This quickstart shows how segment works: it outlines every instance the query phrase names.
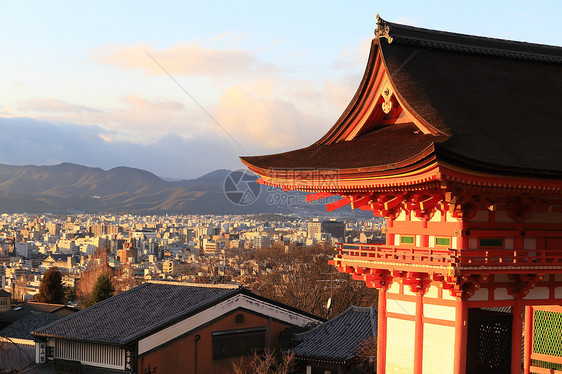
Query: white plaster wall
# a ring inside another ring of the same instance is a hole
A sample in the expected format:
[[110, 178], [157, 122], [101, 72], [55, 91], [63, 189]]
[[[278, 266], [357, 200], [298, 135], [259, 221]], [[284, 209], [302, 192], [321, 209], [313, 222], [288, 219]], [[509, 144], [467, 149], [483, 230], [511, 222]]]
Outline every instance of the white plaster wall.
[[393, 282], [390, 286], [387, 291], [388, 293], [399, 294], [400, 292], [400, 284], [397, 282]]
[[391, 299], [387, 299], [387, 310], [388, 312], [401, 314], [413, 316], [416, 312], [416, 303], [414, 302], [398, 300]]
[[513, 296], [509, 295], [506, 288], [496, 288], [494, 292], [494, 300], [513, 300]]
[[434, 213], [433, 217], [429, 220], [432, 222], [440, 222], [442, 217], [442, 215], [441, 211], [437, 210]]
[[489, 220], [489, 212], [486, 210], [479, 210], [475, 215], [475, 217], [470, 221], [473, 222], [488, 222]]
[[495, 222], [508, 223], [514, 222], [513, 219], [509, 218], [506, 211], [497, 211], [495, 214]]
[[415, 331], [415, 321], [410, 321], [391, 318], [387, 318], [387, 345], [386, 350], [387, 354], [386, 359], [386, 374], [409, 374], [413, 373], [414, 355]]
[[473, 295], [469, 300], [472, 301], [487, 301], [489, 298], [489, 290], [485, 288], [481, 288], [477, 290], [476, 290]]
[[409, 286], [405, 285], [404, 288], [404, 295], [415, 296], [416, 296], [416, 294], [412, 292], [411, 291]]
[[529, 218], [526, 222], [529, 223], [558, 223], [562, 222], [562, 213], [556, 212], [532, 212]]
[[428, 298], [436, 298], [437, 300], [438, 296], [439, 288], [436, 286], [430, 286], [426, 292], [424, 298], [425, 300], [426, 296]]
[[404, 221], [406, 220], [406, 216], [405, 211], [404, 213], [401, 209], [398, 214], [395, 218], [395, 221]]
[[523, 298], [526, 299], [531, 299], [535, 300], [540, 299], [545, 300], [549, 299], [549, 288], [547, 287], [536, 287], [532, 289], [530, 289], [528, 294]]
[[447, 320], [450, 321], [455, 321], [455, 307], [449, 306], [438, 305], [428, 304], [423, 304], [423, 313], [424, 317]]
[[422, 372], [430, 374], [447, 373], [453, 373], [454, 365], [454, 349], [455, 331], [454, 327], [428, 324], [424, 324], [423, 360], [422, 365]]
[[456, 218], [455, 219], [449, 211], [447, 211], [446, 214], [446, 222], [458, 222], [462, 221], [462, 219]]
[[441, 297], [445, 300], [456, 300], [456, 298], [452, 296], [451, 295], [449, 290], [444, 290], [443, 293], [443, 297]]

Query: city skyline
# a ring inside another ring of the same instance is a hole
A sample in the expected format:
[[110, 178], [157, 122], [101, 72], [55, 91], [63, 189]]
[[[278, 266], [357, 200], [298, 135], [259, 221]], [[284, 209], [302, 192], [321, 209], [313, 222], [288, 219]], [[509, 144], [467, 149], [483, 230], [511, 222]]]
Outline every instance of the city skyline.
[[438, 1], [426, 6], [414, 2], [382, 4], [359, 2], [344, 5], [323, 2], [270, 4], [257, 9], [252, 2], [207, 5], [191, 3], [139, 4], [131, 2], [84, 4], [5, 4], [3, 21], [0, 27], [4, 49], [0, 81], [5, 89], [0, 95], [1, 163], [48, 165], [69, 162], [107, 169], [122, 165], [144, 169], [163, 177], [192, 178], [220, 168], [234, 169], [242, 167], [237, 156], [273, 153], [309, 145], [318, 139], [335, 121], [352, 97], [360, 81], [378, 13], [389, 21], [440, 30], [546, 44], [561, 45], [562, 26], [555, 20], [561, 6], [553, 1], [475, 3], [450, 6]]

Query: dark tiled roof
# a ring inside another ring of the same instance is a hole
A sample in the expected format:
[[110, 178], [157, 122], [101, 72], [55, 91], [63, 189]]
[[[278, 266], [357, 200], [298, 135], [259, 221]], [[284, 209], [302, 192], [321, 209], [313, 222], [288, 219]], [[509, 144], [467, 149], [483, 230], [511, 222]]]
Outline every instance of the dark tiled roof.
[[33, 340], [34, 338], [29, 334], [33, 331], [47, 325], [64, 317], [63, 315], [48, 313], [39, 313], [33, 312], [23, 317], [6, 328], [0, 331], [0, 336], [4, 337]]
[[[356, 125], [353, 121], [348, 122], [347, 118], [356, 118], [348, 114], [340, 120], [313, 146], [290, 152], [266, 156], [244, 157], [243, 161], [251, 168], [270, 169], [336, 168], [343, 169], [387, 165], [387, 169], [392, 169], [396, 162], [402, 162], [426, 147], [433, 146], [437, 159], [469, 168], [503, 174], [558, 178], [562, 175], [562, 128], [560, 124], [562, 117], [562, 48], [558, 47], [458, 34], [400, 25], [380, 20], [363, 82], [371, 82], [367, 78], [376, 71], [374, 58], [380, 51], [398, 98], [422, 120], [434, 128], [435, 137], [413, 135], [405, 138], [398, 129], [395, 134], [389, 129], [377, 129], [356, 139], [331, 144], [347, 127]], [[363, 93], [369, 91], [361, 84], [349, 110], [358, 111], [364, 110]], [[372, 148], [364, 142], [372, 141]], [[388, 148], [388, 155], [381, 148]]]
[[241, 158], [246, 162], [259, 167], [280, 169], [289, 168], [307, 169], [320, 168], [358, 168], [385, 165], [394, 165], [388, 168], [395, 168], [394, 164], [414, 157], [422, 152], [439, 139], [431, 135], [417, 134], [418, 128], [411, 123], [380, 128], [352, 140], [328, 145], [316, 144], [306, 148], [284, 153], [264, 156], [246, 157]]
[[66, 314], [75, 311], [75, 309], [61, 304], [56, 304], [33, 302], [27, 302], [17, 305], [13, 305], [11, 310], [0, 313], [0, 321], [7, 322], [12, 322], [16, 321], [33, 312], [55, 313], [60, 314]]
[[436, 145], [437, 150], [487, 164], [516, 169], [526, 169], [533, 172], [550, 171], [562, 171], [562, 149], [561, 134], [562, 107], [559, 103], [562, 92], [562, 64], [550, 63], [459, 52], [400, 44], [394, 40], [390, 45], [383, 39], [380, 43], [387, 67], [398, 92], [413, 110], [433, 126], [445, 133], [451, 135], [449, 139]]
[[[10, 372], [20, 373], [27, 372], [26, 368], [30, 366], [34, 366], [35, 356], [35, 344], [27, 344], [17, 343], [4, 339], [0, 338], [0, 366], [3, 372]], [[38, 374], [32, 371], [29, 373]]]
[[145, 283], [137, 287], [96, 304], [70, 316], [35, 331], [33, 335], [57, 337], [77, 340], [118, 344], [126, 344], [151, 332], [197, 312], [239, 292], [239, 288], [224, 288], [173, 284]]
[[332, 361], [337, 362], [345, 362], [353, 358], [361, 344], [370, 338], [376, 336], [377, 322], [377, 311], [371, 307], [359, 307], [351, 306], [339, 315], [307, 332], [301, 334], [297, 334], [296, 338], [303, 341], [293, 350], [297, 357], [302, 358]]
[[433, 30], [387, 22], [379, 18], [378, 28], [376, 34], [385, 26], [389, 26], [389, 33], [393, 40], [399, 43], [455, 51], [478, 54], [551, 62], [562, 62], [562, 48], [557, 46], [553, 46], [507, 40], [485, 37], [461, 34], [443, 31]]
[[0, 289], [0, 297], [12, 296], [11, 295], [11, 293], [3, 289]]

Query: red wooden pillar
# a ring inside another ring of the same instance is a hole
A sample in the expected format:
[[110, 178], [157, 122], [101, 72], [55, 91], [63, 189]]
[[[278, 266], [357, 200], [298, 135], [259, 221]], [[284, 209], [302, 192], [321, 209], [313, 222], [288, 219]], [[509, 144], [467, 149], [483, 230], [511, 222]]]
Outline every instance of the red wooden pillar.
[[454, 366], [454, 374], [466, 374], [466, 361], [468, 317], [468, 304], [461, 299], [458, 299], [456, 307], [455, 327]]
[[532, 349], [533, 325], [533, 307], [528, 305], [525, 309], [525, 315], [524, 346], [524, 374], [530, 374], [531, 358]]
[[522, 335], [523, 331], [522, 327], [523, 319], [523, 306], [519, 300], [515, 300], [514, 304], [512, 307], [512, 314], [513, 318], [512, 327], [511, 367], [511, 374], [520, 374], [521, 372], [522, 341]]
[[377, 346], [377, 374], [385, 374], [386, 358], [386, 349], [387, 327], [387, 314], [386, 316], [387, 293], [386, 288], [382, 287], [379, 291], [378, 298], [378, 313]]
[[391, 246], [395, 245], [395, 241], [394, 243], [395, 238], [395, 234], [387, 232], [389, 231], [387, 230], [393, 228], [393, 219], [389, 217], [389, 218], [386, 219], [387, 223], [386, 243], [386, 244]]
[[416, 296], [416, 307], [415, 330], [415, 335], [414, 358], [414, 374], [422, 374], [423, 362], [423, 292], [419, 291]]

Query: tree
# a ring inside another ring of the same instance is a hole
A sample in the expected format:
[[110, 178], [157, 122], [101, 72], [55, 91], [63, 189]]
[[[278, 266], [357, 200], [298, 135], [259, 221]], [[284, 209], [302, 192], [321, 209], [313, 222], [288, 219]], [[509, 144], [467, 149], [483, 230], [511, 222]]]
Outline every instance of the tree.
[[100, 275], [105, 273], [109, 278], [114, 288], [113, 294], [123, 292], [136, 286], [137, 282], [133, 276], [133, 270], [131, 265], [124, 265], [117, 269], [113, 269], [108, 263], [108, 253], [106, 249], [99, 247], [95, 254], [91, 256], [87, 262], [87, 269], [83, 271], [76, 286], [76, 295], [81, 307], [86, 307], [92, 304], [92, 293]]
[[[336, 268], [328, 263], [334, 252], [332, 247], [319, 245], [308, 247], [292, 247], [287, 251], [283, 248], [270, 248], [259, 250], [252, 255], [260, 267], [261, 274], [249, 286], [251, 290], [261, 296], [272, 299], [310, 313], [328, 318], [335, 316], [347, 309], [350, 305], [363, 306], [377, 305], [378, 295], [376, 289], [366, 287], [365, 282], [353, 280], [348, 274], [339, 273]], [[331, 298], [331, 313], [326, 307], [329, 298]]]
[[275, 350], [268, 350], [260, 354], [253, 352], [248, 361], [243, 358], [237, 361], [233, 361], [233, 372], [236, 374], [287, 374], [292, 373], [295, 367], [296, 360], [293, 352], [285, 353]]
[[43, 275], [41, 279], [41, 283], [38, 294], [36, 297], [37, 301], [47, 303], [64, 304], [65, 298], [65, 293], [62, 282], [62, 276], [60, 272], [56, 267], [52, 267], [47, 270]]
[[95, 304], [108, 298], [112, 297], [115, 292], [115, 288], [112, 283], [112, 280], [108, 273], [103, 272], [99, 275], [94, 286], [91, 297], [91, 305]]

